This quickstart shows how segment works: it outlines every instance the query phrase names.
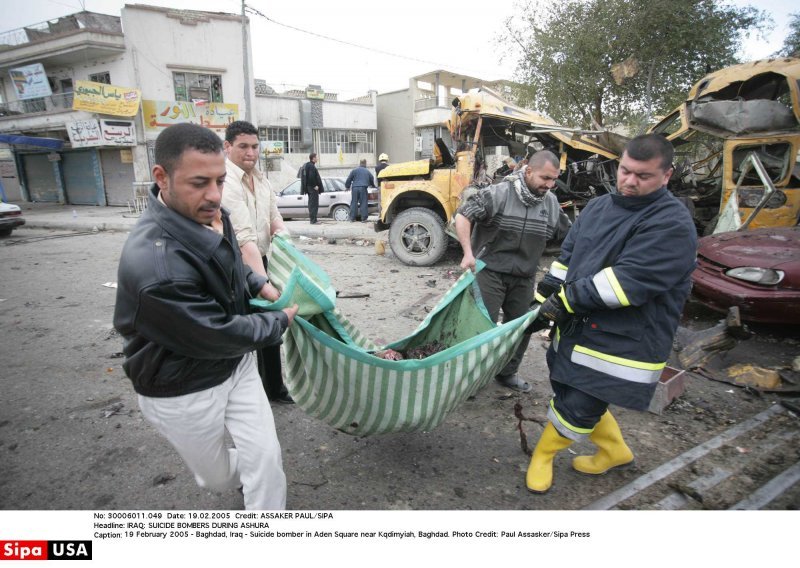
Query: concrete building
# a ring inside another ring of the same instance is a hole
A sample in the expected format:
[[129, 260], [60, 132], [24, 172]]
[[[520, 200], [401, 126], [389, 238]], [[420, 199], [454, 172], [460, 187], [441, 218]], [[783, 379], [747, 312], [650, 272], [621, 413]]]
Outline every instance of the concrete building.
[[436, 70], [409, 79], [409, 88], [401, 90], [377, 95], [377, 153], [388, 153], [391, 163], [424, 159], [432, 157], [435, 138], [442, 138], [449, 147], [453, 145], [446, 123], [450, 118], [452, 108], [451, 103], [454, 98], [470, 89], [485, 86], [508, 95], [509, 82], [501, 81], [489, 81], [455, 73], [444, 70]]
[[[125, 205], [133, 201], [136, 189], [148, 186], [153, 161], [154, 142], [160, 131], [177, 122], [193, 122], [207, 126], [223, 136], [226, 124], [242, 118], [257, 125], [266, 151], [264, 164], [276, 190], [293, 179], [310, 152], [318, 152], [323, 176], [347, 173], [362, 157], [375, 164], [376, 93], [343, 102], [317, 85], [303, 90], [278, 93], [262, 80], [254, 80], [248, 19], [239, 15], [173, 9], [129, 3], [118, 16], [82, 12], [0, 34], [0, 173], [8, 200], [47, 201], [78, 204]], [[243, 50], [243, 33], [248, 41]]]

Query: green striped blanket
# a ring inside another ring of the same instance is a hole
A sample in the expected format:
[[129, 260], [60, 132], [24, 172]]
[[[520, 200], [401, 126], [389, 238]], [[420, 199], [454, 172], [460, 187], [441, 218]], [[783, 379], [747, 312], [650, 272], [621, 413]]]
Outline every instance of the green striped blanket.
[[[535, 316], [535, 311], [499, 326], [490, 320], [479, 294], [474, 274], [468, 270], [461, 276], [411, 335], [384, 346], [377, 346], [352, 325], [335, 306], [335, 292], [327, 275], [283, 237], [274, 238], [269, 278], [282, 293], [279, 301], [252, 300], [254, 305], [264, 309], [279, 309], [298, 302], [300, 309], [294, 323], [284, 336], [285, 382], [297, 405], [307, 413], [348, 434], [363, 436], [393, 432], [433, 429], [462, 402], [480, 389], [500, 371], [512, 355], [525, 329]], [[388, 360], [377, 357], [374, 353], [387, 349], [403, 351], [434, 343], [440, 343], [444, 349], [422, 359]]]

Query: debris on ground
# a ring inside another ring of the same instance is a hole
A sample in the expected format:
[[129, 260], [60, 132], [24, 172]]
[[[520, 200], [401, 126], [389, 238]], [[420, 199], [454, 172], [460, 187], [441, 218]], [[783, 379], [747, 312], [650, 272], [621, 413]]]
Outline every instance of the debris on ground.
[[692, 331], [680, 326], [675, 338], [674, 347], [681, 367], [690, 371], [707, 365], [710, 359], [716, 356], [717, 352], [731, 350], [739, 340], [748, 339], [752, 334], [745, 324], [741, 320], [738, 307], [731, 307], [725, 320], [706, 330]]
[[736, 384], [743, 386], [752, 386], [760, 388], [773, 389], [778, 388], [781, 384], [781, 380], [779, 372], [773, 369], [769, 369], [747, 364], [738, 364], [727, 368], [726, 372], [729, 378]]
[[155, 486], [161, 486], [175, 479], [176, 479], [176, 475], [171, 473], [161, 473], [154, 477], [152, 485]]

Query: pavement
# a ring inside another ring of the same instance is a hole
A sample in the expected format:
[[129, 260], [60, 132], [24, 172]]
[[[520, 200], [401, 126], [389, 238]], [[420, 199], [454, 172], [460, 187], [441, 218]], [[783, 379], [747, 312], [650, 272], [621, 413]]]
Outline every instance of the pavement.
[[[87, 231], [130, 231], [138, 220], [140, 214], [126, 207], [66, 205], [54, 203], [41, 203], [17, 202], [26, 221], [25, 227], [30, 228], [80, 232]], [[376, 232], [373, 226], [378, 217], [373, 216], [368, 223], [354, 222], [338, 222], [331, 219], [321, 219], [318, 223], [313, 225], [307, 220], [288, 220], [284, 222], [292, 236], [299, 237], [331, 239], [350, 239], [370, 241], [385, 240], [389, 237], [386, 231]]]

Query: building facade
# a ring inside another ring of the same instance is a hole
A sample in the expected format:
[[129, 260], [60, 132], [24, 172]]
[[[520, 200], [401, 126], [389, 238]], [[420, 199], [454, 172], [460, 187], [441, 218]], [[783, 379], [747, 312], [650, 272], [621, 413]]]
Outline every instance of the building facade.
[[155, 139], [164, 128], [183, 121], [201, 124], [224, 136], [224, 129], [232, 120], [245, 119], [257, 125], [265, 152], [263, 163], [276, 190], [288, 183], [311, 152], [318, 152], [323, 175], [339, 175], [355, 166], [362, 157], [375, 162], [376, 99], [374, 93], [345, 102], [317, 87], [278, 93], [253, 75], [248, 19], [239, 15], [180, 10], [137, 4], [124, 6], [119, 16], [83, 12], [0, 34], [0, 173], [8, 200], [127, 206], [134, 201], [137, 191], [149, 185]]
[[453, 145], [447, 125], [451, 115], [453, 99], [471, 89], [483, 86], [508, 94], [508, 83], [504, 81], [489, 81], [455, 73], [444, 70], [437, 70], [410, 78], [408, 89], [377, 95], [377, 152], [388, 154], [392, 163], [432, 158], [436, 138], [440, 138], [449, 146]]

